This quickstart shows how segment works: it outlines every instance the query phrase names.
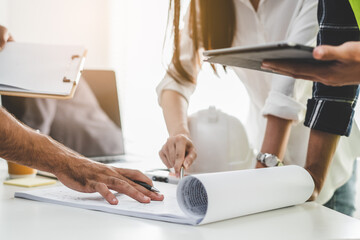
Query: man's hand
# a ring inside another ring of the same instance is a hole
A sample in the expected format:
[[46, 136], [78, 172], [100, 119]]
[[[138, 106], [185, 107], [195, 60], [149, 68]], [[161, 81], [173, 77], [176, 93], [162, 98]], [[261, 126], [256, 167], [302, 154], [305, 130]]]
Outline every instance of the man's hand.
[[196, 158], [197, 154], [194, 146], [190, 138], [183, 134], [179, 134], [173, 137], [169, 137], [167, 141], [159, 152], [159, 155], [165, 165], [169, 168], [174, 168], [177, 178], [180, 174], [180, 170], [183, 165], [186, 170], [191, 165]]
[[111, 204], [117, 204], [118, 201], [113, 193], [109, 189], [125, 194], [143, 203], [148, 203], [152, 200], [163, 200], [163, 195], [154, 193], [135, 183], [131, 180], [136, 180], [144, 182], [152, 186], [152, 181], [140, 172], [135, 170], [120, 169], [91, 161], [82, 156], [45, 135], [39, 133], [20, 123], [1, 107], [0, 108], [0, 158], [37, 169], [54, 173], [60, 181], [70, 188], [77, 191], [89, 193], [98, 192]]
[[325, 61], [333, 61], [328, 63], [324, 62], [318, 64], [308, 63], [296, 63], [279, 60], [275, 60], [263, 61], [262, 68], [278, 73], [300, 79], [305, 79], [320, 82], [326, 85], [334, 86], [355, 85], [360, 84], [360, 42], [348, 42], [338, 46], [327, 46], [325, 45], [314, 48], [313, 55], [315, 59]]
[[117, 168], [94, 162], [84, 159], [74, 158], [69, 161], [67, 165], [55, 170], [54, 173], [63, 184], [72, 189], [78, 191], [88, 193], [99, 192], [110, 204], [117, 205], [118, 201], [115, 195], [109, 189], [125, 194], [134, 199], [142, 203], [148, 203], [152, 200], [161, 201], [165, 198], [163, 195], [152, 192], [137, 184], [130, 180], [136, 180], [141, 181], [153, 186], [152, 181], [139, 171], [135, 170], [123, 169]]
[[6, 43], [6, 42], [13, 41], [14, 41], [10, 33], [8, 32], [7, 28], [4, 27], [0, 25], [0, 52], [3, 49]]

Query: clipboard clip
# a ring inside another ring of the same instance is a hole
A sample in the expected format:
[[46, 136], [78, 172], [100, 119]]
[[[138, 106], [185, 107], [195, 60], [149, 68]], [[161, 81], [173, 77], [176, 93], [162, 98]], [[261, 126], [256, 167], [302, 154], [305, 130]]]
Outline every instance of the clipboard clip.
[[71, 59], [73, 60], [77, 58], [81, 58], [80, 57], [79, 55], [72, 55]]
[[[74, 82], [74, 81], [65, 76], [63, 79], [63, 82], [68, 83]], [[80, 55], [74, 54], [76, 55], [72, 55], [71, 58], [72, 62], [74, 59], [80, 59], [81, 58]], [[80, 71], [82, 70], [81, 68]]]
[[69, 78], [65, 77], [63, 78], [63, 82], [69, 83], [72, 82]]

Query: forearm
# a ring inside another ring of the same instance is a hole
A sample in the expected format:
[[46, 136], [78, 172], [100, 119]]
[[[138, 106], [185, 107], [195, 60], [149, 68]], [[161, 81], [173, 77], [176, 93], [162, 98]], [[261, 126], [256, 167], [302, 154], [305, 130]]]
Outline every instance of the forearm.
[[25, 126], [20, 123], [2, 108], [0, 108], [0, 157], [4, 158], [9, 161], [11, 161], [49, 172], [54, 173], [63, 184], [74, 190], [87, 193], [98, 192], [111, 204], [117, 204], [118, 202], [115, 195], [109, 190], [111, 189], [120, 193], [123, 193], [143, 203], [148, 203], [152, 200], [163, 200], [163, 196], [152, 192], [133, 182], [132, 180], [137, 180], [152, 185], [151, 180], [138, 171], [117, 168], [98, 163], [91, 161], [60, 144], [50, 138], [35, 131]]
[[261, 152], [268, 153], [276, 155], [279, 159], [283, 159], [285, 152], [290, 133], [292, 121], [290, 120], [284, 119], [271, 115], [267, 115], [267, 124], [263, 142]]
[[[290, 120], [284, 119], [271, 115], [267, 115], [267, 124], [265, 133], [262, 146], [260, 151], [263, 153], [268, 153], [272, 154], [276, 156], [281, 160], [283, 159], [286, 149], [291, 129], [291, 125], [292, 121]], [[256, 168], [262, 168], [266, 166], [259, 162], [256, 163]]]
[[328, 171], [340, 137], [339, 135], [332, 134], [312, 129], [310, 133], [310, 137], [308, 147], [307, 157], [305, 167], [306, 170], [311, 174], [315, 184], [315, 188], [312, 200], [317, 197], [322, 188], [326, 178]]
[[187, 112], [188, 104], [184, 97], [178, 93], [174, 91], [169, 90], [165, 90], [162, 94], [161, 99], [161, 106], [163, 110], [163, 113], [170, 137], [179, 134], [184, 134], [190, 136], [187, 121]]
[[81, 158], [81, 156], [73, 152], [50, 138], [35, 131], [19, 122], [12, 116], [2, 108], [0, 110], [0, 120], [1, 124], [0, 131], [0, 157], [4, 158], [4, 159], [41, 170], [47, 171], [55, 173], [55, 168], [57, 171], [61, 170], [62, 166], [67, 166], [69, 161], [74, 158]]

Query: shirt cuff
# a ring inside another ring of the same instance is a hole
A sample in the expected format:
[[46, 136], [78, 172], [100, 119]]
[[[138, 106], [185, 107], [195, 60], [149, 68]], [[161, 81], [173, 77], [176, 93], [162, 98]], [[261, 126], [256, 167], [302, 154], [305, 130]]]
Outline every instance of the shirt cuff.
[[184, 97], [187, 102], [189, 102], [189, 100], [196, 88], [196, 84], [195, 84], [188, 82], [181, 83], [181, 84], [175, 81], [172, 77], [167, 74], [166, 74], [162, 81], [160, 82], [156, 88], [157, 95], [158, 97], [158, 103], [161, 104], [161, 95], [164, 90], [172, 90], [179, 93], [180, 94]]
[[307, 110], [304, 125], [313, 129], [333, 134], [349, 136], [351, 131], [352, 124], [352, 120], [354, 115], [353, 104], [345, 101], [332, 101], [320, 99], [308, 99]]
[[268, 97], [265, 103], [265, 105], [262, 111], [263, 116], [264, 115], [273, 115], [280, 118], [296, 121], [296, 122], [300, 121], [304, 118], [305, 110], [305, 106], [292, 98], [288, 96], [281, 93], [272, 91], [273, 92], [270, 92]]

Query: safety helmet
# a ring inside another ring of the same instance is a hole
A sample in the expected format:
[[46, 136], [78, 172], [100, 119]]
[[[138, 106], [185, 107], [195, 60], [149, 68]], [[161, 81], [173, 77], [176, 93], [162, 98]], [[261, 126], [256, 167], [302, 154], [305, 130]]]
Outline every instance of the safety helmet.
[[196, 149], [197, 153], [197, 158], [188, 170], [189, 173], [202, 173], [237, 170], [252, 168], [255, 166], [255, 152], [250, 148], [248, 138], [243, 124], [235, 117], [222, 112], [211, 105], [208, 109], [199, 111], [190, 116], [188, 122], [191, 138]]

